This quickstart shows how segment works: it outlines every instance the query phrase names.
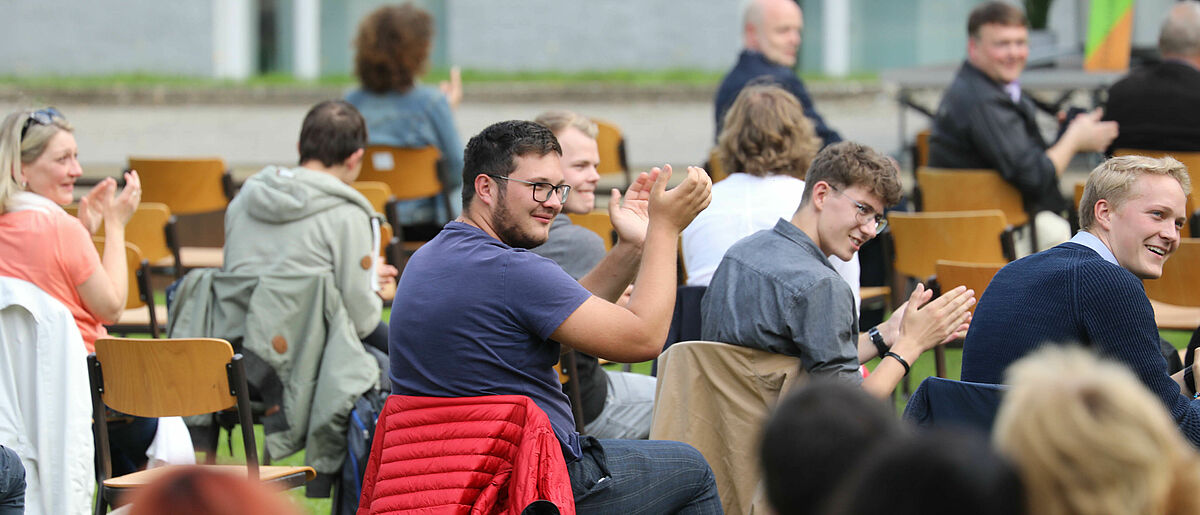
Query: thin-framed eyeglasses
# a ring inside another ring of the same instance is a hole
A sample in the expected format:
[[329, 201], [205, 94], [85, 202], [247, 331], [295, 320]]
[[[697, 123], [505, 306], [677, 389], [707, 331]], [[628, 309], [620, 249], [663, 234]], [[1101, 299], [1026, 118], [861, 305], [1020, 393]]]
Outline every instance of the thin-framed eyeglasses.
[[556, 186], [550, 183], [544, 182], [532, 182], [516, 179], [509, 177], [490, 174], [485, 174], [493, 179], [513, 181], [532, 186], [533, 198], [535, 201], [540, 203], [548, 201], [552, 192], [557, 192], [560, 202], [565, 202], [571, 189], [569, 185], [564, 184]]
[[63, 115], [54, 107], [48, 107], [46, 108], [37, 110], [32, 112], [24, 123], [21, 133], [22, 141], [33, 122], [42, 125], [51, 125], [55, 118], [64, 119]]
[[877, 213], [873, 207], [857, 200], [844, 193], [835, 187], [831, 186], [831, 189], [840, 195], [852, 201], [856, 209], [856, 219], [860, 224], [866, 224], [873, 221], [875, 228], [876, 234], [881, 232], [888, 226], [888, 219], [881, 213]]

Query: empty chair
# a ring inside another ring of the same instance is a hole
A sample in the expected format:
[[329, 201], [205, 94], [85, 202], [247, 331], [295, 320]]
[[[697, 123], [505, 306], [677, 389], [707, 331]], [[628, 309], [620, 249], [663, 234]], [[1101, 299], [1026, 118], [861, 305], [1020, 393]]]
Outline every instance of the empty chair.
[[108, 426], [105, 408], [140, 417], [166, 417], [205, 414], [236, 406], [246, 458], [246, 466], [219, 466], [228, 469], [238, 469], [252, 480], [263, 480], [286, 487], [300, 486], [317, 475], [311, 467], [259, 467], [245, 373], [240, 354], [235, 354], [228, 341], [212, 339], [160, 340], [100, 339], [96, 341], [96, 353], [88, 357], [88, 370], [91, 381], [92, 416], [95, 420], [96, 441], [101, 449], [100, 464], [101, 489], [96, 501], [96, 513], [101, 514], [113, 503], [168, 471], [171, 467], [157, 467], [115, 478], [109, 478]]
[[1025, 209], [1020, 192], [993, 170], [942, 169], [926, 167], [921, 167], [917, 173], [918, 183], [921, 189], [922, 211], [928, 212], [971, 211], [990, 209], [997, 209], [1003, 212], [1007, 222], [1015, 227], [1030, 225], [1031, 252], [1036, 252], [1036, 232], [1029, 216]]
[[[924, 281], [936, 274], [936, 263], [939, 259], [980, 263], [1006, 263], [1011, 255], [1011, 230], [1007, 224], [1003, 212], [996, 210], [978, 211], [907, 213], [894, 212], [889, 214], [889, 229], [894, 245], [894, 259], [893, 266], [895, 273]], [[937, 346], [934, 350], [938, 377], [945, 377], [946, 372], [943, 346]], [[976, 291], [976, 297], [982, 292]]]
[[621, 187], [623, 189], [632, 183], [631, 175], [626, 156], [626, 144], [621, 129], [611, 122], [595, 118], [591, 118], [598, 128], [596, 140], [600, 159], [596, 172], [603, 176], [621, 175], [624, 181]]
[[95, 512], [99, 514], [106, 512], [108, 505], [119, 503], [129, 493], [161, 476], [174, 467], [160, 467], [111, 478], [106, 407], [126, 414], [145, 417], [188, 416], [214, 412], [236, 406], [241, 427], [246, 462], [244, 466], [216, 466], [247, 475], [249, 479], [270, 482], [285, 488], [297, 487], [316, 476], [311, 467], [259, 466], [242, 355], [233, 353], [233, 348], [227, 341], [209, 338], [152, 340], [102, 338], [96, 342], [96, 353], [88, 357], [87, 364], [91, 385], [95, 438], [100, 449], [99, 474], [100, 487]]
[[233, 195], [232, 176], [221, 158], [153, 158], [129, 157], [129, 168], [138, 171], [143, 187], [142, 202], [158, 202], [166, 205], [171, 213], [177, 217], [176, 232], [178, 236], [178, 259], [187, 268], [220, 267], [222, 255], [220, 250], [224, 242], [224, 211]]
[[[440, 198], [442, 206], [454, 205], [438, 174], [438, 164], [441, 154], [437, 147], [430, 146], [417, 148], [410, 148], [381, 145], [368, 145], [363, 160], [362, 169], [358, 177], [358, 181], [381, 182], [386, 184], [397, 202], [435, 197]], [[386, 215], [403, 241], [410, 242], [423, 241], [405, 236], [404, 227], [392, 208]], [[434, 214], [435, 225], [441, 226], [436, 221], [449, 219], [452, 215], [446, 211]], [[415, 250], [419, 245], [413, 243], [410, 250]]]

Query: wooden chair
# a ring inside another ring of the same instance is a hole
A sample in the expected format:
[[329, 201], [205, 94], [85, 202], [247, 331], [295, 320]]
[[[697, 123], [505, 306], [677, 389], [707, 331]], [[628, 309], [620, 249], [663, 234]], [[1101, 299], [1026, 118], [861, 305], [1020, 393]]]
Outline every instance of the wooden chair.
[[596, 171], [601, 175], [608, 175], [623, 174], [624, 184], [621, 188], [622, 190], [632, 183], [631, 174], [627, 161], [625, 140], [621, 130], [613, 123], [601, 119], [591, 118], [599, 130], [596, 139], [600, 160]]
[[1031, 219], [1025, 210], [1020, 192], [1000, 176], [998, 172], [991, 170], [945, 169], [922, 167], [917, 171], [917, 180], [921, 189], [922, 203], [922, 211], [939, 212], [970, 211], [988, 209], [1000, 209], [1004, 214], [1007, 221], [1015, 227], [1030, 225], [1031, 252], [1037, 252], [1036, 232]]
[[173, 467], [160, 467], [112, 478], [106, 407], [130, 415], [145, 417], [188, 416], [209, 413], [236, 406], [242, 433], [246, 465], [218, 466], [232, 473], [244, 474], [251, 480], [260, 480], [285, 488], [297, 487], [316, 476], [311, 467], [259, 466], [246, 380], [241, 355], [235, 354], [228, 341], [208, 338], [150, 340], [103, 338], [96, 341], [96, 352], [88, 357], [96, 445], [99, 455], [98, 478], [100, 485], [95, 508], [95, 514], [106, 513], [109, 504], [118, 504], [136, 489], [153, 481]]
[[174, 230], [176, 241], [172, 244], [179, 249], [175, 258], [185, 268], [221, 267], [223, 258], [224, 230], [224, 211], [234, 193], [232, 176], [221, 158], [151, 158], [129, 157], [130, 169], [138, 171], [143, 190], [142, 201], [164, 203], [171, 214], [177, 217]]
[[1178, 249], [1173, 253], [1163, 266], [1163, 274], [1159, 279], [1143, 281], [1146, 293], [1154, 309], [1156, 322], [1160, 329], [1172, 329], [1194, 331], [1200, 324], [1200, 270], [1197, 266], [1200, 261], [1200, 238], [1183, 238]]
[[1136, 155], [1159, 158], [1169, 156], [1178, 160], [1186, 166], [1191, 182], [1191, 190], [1188, 194], [1186, 207], [1188, 215], [1184, 227], [1181, 231], [1182, 236], [1200, 237], [1200, 227], [1196, 226], [1200, 223], [1200, 195], [1200, 152], [1192, 151], [1169, 151], [1126, 149], [1117, 149], [1113, 151], [1113, 156]]
[[584, 214], [569, 213], [568, 216], [573, 224], [583, 227], [599, 235], [604, 242], [606, 253], [616, 243], [617, 237], [608, 212], [603, 210], [592, 210], [594, 211]]
[[718, 150], [715, 146], [709, 153], [706, 170], [708, 173], [714, 185], [728, 176], [730, 172], [724, 169], [724, 167], [720, 159]]
[[[387, 183], [379, 181], [356, 181], [352, 185], [355, 189], [365, 197], [375, 210], [378, 213], [388, 216], [392, 211], [392, 207], [395, 201], [395, 197]], [[389, 217], [389, 223], [394, 221]]]
[[[360, 182], [381, 182], [387, 185], [396, 201], [414, 200], [435, 197], [440, 198], [446, 206], [450, 206], [450, 199], [438, 175], [438, 163], [442, 153], [434, 146], [415, 148], [395, 147], [383, 145], [368, 145], [366, 149], [361, 172], [358, 178]], [[423, 244], [425, 240], [411, 239], [405, 235], [405, 228], [395, 217], [394, 209], [389, 209], [384, 214], [403, 243], [405, 251], [411, 253]], [[438, 214], [449, 219], [449, 212]]]
[[[936, 270], [938, 293], [962, 285], [975, 291], [977, 298], [981, 296], [996, 273], [1003, 267], [1006, 263], [974, 263], [945, 260], [936, 260]], [[975, 306], [971, 306], [970, 311], [974, 311]]]
[[[150, 264], [142, 255], [137, 245], [126, 240], [125, 247], [128, 286], [126, 305], [120, 317], [116, 323], [106, 326], [110, 332], [119, 334], [138, 333], [149, 333], [154, 338], [159, 338], [162, 332], [166, 330], [167, 312], [166, 306], [157, 306], [150, 283]], [[99, 254], [103, 255], [105, 242], [103, 237], [94, 236], [93, 241]]]
[[[998, 210], [909, 213], [893, 212], [889, 214], [889, 232], [893, 240], [894, 252], [893, 268], [895, 273], [924, 281], [936, 274], [936, 264], [939, 259], [978, 263], [1003, 263], [1009, 261], [1012, 255], [1011, 230], [1002, 211]], [[945, 377], [946, 372], [943, 346], [939, 346], [934, 349], [938, 377]]]
[[[142, 257], [149, 261], [151, 271], [156, 274], [172, 276], [176, 279], [180, 278], [186, 270], [197, 268], [221, 268], [223, 261], [223, 252], [222, 248], [204, 247], [180, 247], [177, 229], [177, 221], [166, 204], [155, 202], [142, 202], [138, 206], [125, 227], [125, 240], [134, 243], [142, 253]], [[77, 217], [78, 204], [72, 204], [65, 207], [68, 212]], [[102, 226], [96, 236], [103, 236], [104, 230]]]
[[931, 129], [924, 129], [916, 135], [914, 146], [914, 163], [916, 168], [919, 169], [928, 165], [930, 149], [930, 145]]

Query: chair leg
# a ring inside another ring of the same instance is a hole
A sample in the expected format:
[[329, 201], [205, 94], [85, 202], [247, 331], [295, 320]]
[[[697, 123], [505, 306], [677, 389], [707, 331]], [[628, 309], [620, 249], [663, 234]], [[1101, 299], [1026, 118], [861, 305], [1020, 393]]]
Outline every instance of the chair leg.
[[935, 365], [937, 378], [946, 378], [947, 375], [945, 353], [944, 347], [939, 345], [940, 346], [935, 347]]
[[103, 487], [98, 485], [96, 493], [96, 499], [94, 515], [103, 515], [107, 512], [108, 504], [103, 495]]

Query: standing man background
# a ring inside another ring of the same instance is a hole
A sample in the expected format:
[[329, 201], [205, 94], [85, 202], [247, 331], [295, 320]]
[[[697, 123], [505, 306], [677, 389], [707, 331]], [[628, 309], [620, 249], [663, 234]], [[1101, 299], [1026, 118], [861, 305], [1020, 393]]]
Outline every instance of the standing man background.
[[725, 115], [743, 87], [756, 80], [776, 83], [791, 93], [802, 103], [805, 115], [812, 121], [823, 146], [843, 140], [841, 136], [826, 124], [822, 117], [816, 111], [811, 97], [793, 69], [796, 63], [803, 25], [802, 11], [794, 0], [751, 0], [744, 11], [743, 49], [734, 68], [725, 76], [718, 90], [715, 101], [716, 129], [714, 139], [722, 132]]
[[[1081, 114], [1071, 120], [1061, 137], [1052, 145], [1047, 145], [1038, 129], [1034, 102], [1021, 91], [1019, 81], [1029, 54], [1027, 21], [1023, 12], [1010, 4], [994, 1], [982, 4], [971, 11], [968, 21], [968, 56], [943, 96], [934, 120], [930, 142], [929, 166], [944, 168], [996, 170], [1021, 193], [1025, 207], [1036, 227], [1038, 249], [1047, 248], [1070, 238], [1070, 224], [1061, 214], [1069, 207], [1060, 190], [1059, 179], [1074, 155], [1081, 152], [1100, 152], [1118, 135], [1117, 122], [1101, 122], [1102, 110]], [[1031, 247], [1018, 244], [1018, 249]]]

